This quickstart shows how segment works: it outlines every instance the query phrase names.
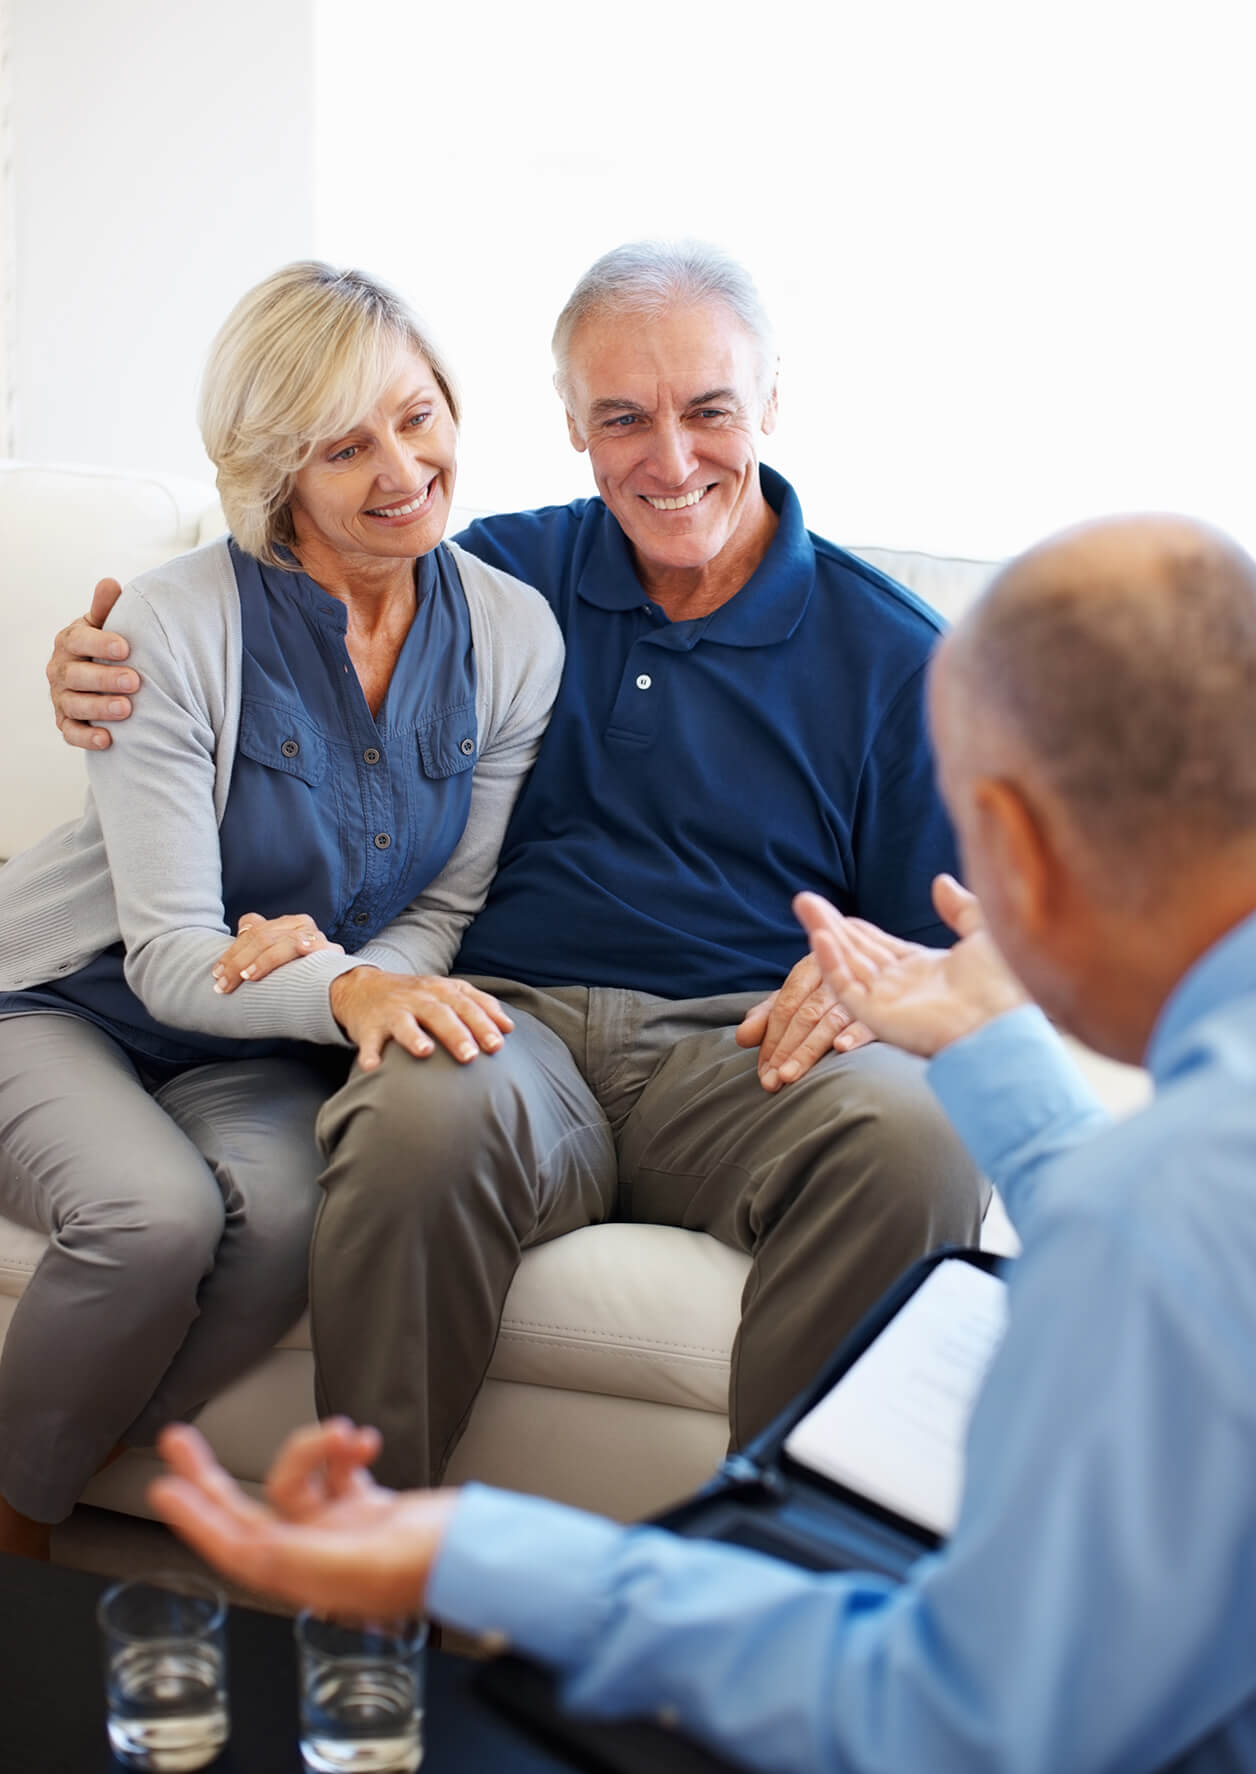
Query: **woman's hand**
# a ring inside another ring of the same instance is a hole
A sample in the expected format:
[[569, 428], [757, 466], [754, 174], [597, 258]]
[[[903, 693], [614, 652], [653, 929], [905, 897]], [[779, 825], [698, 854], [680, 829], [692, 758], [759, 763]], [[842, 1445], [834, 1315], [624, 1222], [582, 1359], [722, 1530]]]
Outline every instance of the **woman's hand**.
[[979, 901], [948, 874], [935, 878], [932, 895], [939, 915], [961, 939], [951, 949], [937, 950], [897, 938], [860, 919], [845, 917], [817, 894], [801, 893], [794, 902], [795, 913], [809, 934], [813, 953], [834, 994], [882, 1040], [927, 1058], [996, 1017], [1031, 1001], [987, 934]]
[[358, 1063], [364, 1070], [378, 1067], [385, 1046], [391, 1039], [418, 1059], [430, 1056], [437, 1041], [457, 1060], [466, 1063], [482, 1052], [493, 1053], [501, 1047], [503, 1036], [514, 1028], [511, 1018], [495, 998], [462, 980], [446, 977], [401, 975], [363, 965], [334, 979], [329, 993], [332, 1014], [358, 1049]]
[[215, 993], [228, 994], [243, 982], [259, 980], [288, 962], [322, 949], [343, 953], [343, 945], [330, 942], [308, 915], [299, 913], [266, 920], [258, 914], [246, 913], [238, 921], [236, 939], [224, 952], [212, 969]]
[[267, 1477], [268, 1507], [249, 1497], [215, 1460], [202, 1435], [184, 1424], [164, 1429], [157, 1443], [170, 1473], [150, 1486], [150, 1500], [164, 1519], [218, 1569], [239, 1583], [337, 1617], [378, 1620], [411, 1616], [422, 1608], [426, 1583], [458, 1499], [457, 1490], [394, 1493], [373, 1483], [364, 1467], [380, 1450], [376, 1431], [357, 1428], [342, 1418], [297, 1431], [283, 1446]]

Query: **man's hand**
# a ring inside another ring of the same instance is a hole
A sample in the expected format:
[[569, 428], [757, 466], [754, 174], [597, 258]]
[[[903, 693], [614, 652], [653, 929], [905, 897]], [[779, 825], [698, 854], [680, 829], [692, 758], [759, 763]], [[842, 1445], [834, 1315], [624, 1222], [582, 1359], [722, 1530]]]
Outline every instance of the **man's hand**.
[[763, 1088], [771, 1094], [804, 1075], [827, 1051], [849, 1052], [875, 1039], [868, 1029], [854, 1019], [824, 979], [813, 955], [809, 954], [794, 966], [781, 987], [747, 1012], [734, 1037], [741, 1047], [759, 1046], [758, 1073]]
[[497, 999], [463, 981], [446, 977], [400, 975], [364, 965], [338, 976], [332, 983], [329, 996], [333, 1016], [358, 1048], [358, 1063], [364, 1070], [378, 1067], [386, 1042], [393, 1040], [417, 1058], [426, 1058], [435, 1050], [432, 1036], [463, 1064], [482, 1052], [495, 1053], [514, 1024]]
[[122, 589], [117, 581], [107, 577], [96, 585], [88, 615], [76, 620], [58, 634], [46, 670], [58, 726], [67, 744], [82, 749], [107, 749], [113, 741], [108, 731], [93, 723], [124, 720], [131, 712], [130, 696], [140, 689], [140, 676], [131, 668], [118, 665], [129, 656], [129, 646], [123, 636], [101, 631]]
[[379, 1453], [379, 1433], [336, 1419], [297, 1431], [282, 1447], [267, 1478], [267, 1506], [254, 1500], [220, 1467], [200, 1432], [181, 1424], [164, 1429], [157, 1444], [172, 1474], [153, 1481], [148, 1496], [159, 1515], [211, 1563], [231, 1579], [284, 1600], [343, 1618], [377, 1621], [405, 1618], [421, 1611], [428, 1579], [459, 1496], [455, 1490], [395, 1493], [374, 1483], [365, 1468]]
[[228, 994], [243, 982], [257, 981], [287, 962], [322, 949], [343, 953], [343, 946], [330, 941], [307, 914], [287, 915], [268, 920], [255, 913], [245, 913], [238, 921], [236, 938], [211, 969], [215, 993]]
[[940, 917], [962, 939], [950, 950], [935, 950], [891, 936], [860, 919], [847, 918], [817, 894], [801, 893], [794, 902], [795, 912], [810, 937], [812, 951], [830, 987], [880, 1039], [927, 1058], [1004, 1012], [1029, 1002], [1027, 994], [1001, 957], [986, 931], [979, 902], [949, 875], [939, 875], [933, 883], [933, 900]]

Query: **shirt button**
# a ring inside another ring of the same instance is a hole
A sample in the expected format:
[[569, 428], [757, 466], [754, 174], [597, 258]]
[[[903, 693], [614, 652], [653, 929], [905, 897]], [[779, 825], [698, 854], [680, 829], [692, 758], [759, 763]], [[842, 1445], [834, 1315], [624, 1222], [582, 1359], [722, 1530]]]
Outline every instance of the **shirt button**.
[[299, 754], [300, 748], [299, 743], [291, 738], [282, 743], [281, 748], [281, 753], [284, 757], [289, 759], [294, 758]]
[[369, 765], [377, 764], [380, 760], [381, 754], [377, 748], [371, 747], [364, 751], [363, 756], [365, 762]]
[[374, 844], [377, 849], [382, 850], [388, 849], [391, 845], [392, 840], [389, 834], [385, 832], [376, 833], [374, 840]]
[[640, 690], [648, 690], [652, 684], [652, 679], [650, 675], [643, 673], [636, 677], [636, 687]]
[[460, 743], [459, 749], [464, 756], [469, 756], [475, 751], [475, 742], [469, 737], [463, 739]]
[[353, 922], [357, 926], [363, 926], [367, 924], [369, 920], [368, 914], [361, 912], [354, 916]]

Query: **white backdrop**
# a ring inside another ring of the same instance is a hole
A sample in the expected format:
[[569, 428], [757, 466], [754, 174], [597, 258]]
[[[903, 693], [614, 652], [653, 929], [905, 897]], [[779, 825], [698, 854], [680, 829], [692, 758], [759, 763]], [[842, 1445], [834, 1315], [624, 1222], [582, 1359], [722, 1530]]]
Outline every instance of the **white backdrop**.
[[484, 505], [547, 502], [588, 490], [587, 465], [570, 451], [550, 384], [549, 327], [577, 274], [605, 247], [637, 235], [697, 234], [730, 248], [755, 271], [779, 325], [783, 422], [766, 455], [798, 484], [811, 526], [843, 540], [1000, 555], [1067, 521], [1106, 510], [1165, 506], [1207, 515], [1256, 548], [1251, 431], [1256, 405], [1253, 256], [1252, 6], [1245, 0], [1058, 0], [1050, 7], [1009, 0], [840, 0], [671, 4], [651, 11], [572, 0], [493, 0], [441, 9], [377, 0], [369, 12], [316, 0], [317, 248], [389, 277], [423, 308], [459, 368], [467, 398], [461, 498]]
[[313, 0], [216, 0], [208, 7], [146, 0], [7, 0], [12, 94], [12, 192], [15, 216], [14, 450], [31, 459], [142, 468], [212, 478], [193, 418], [197, 388], [209, 341], [241, 291], [276, 265], [313, 251]]
[[11, 454], [14, 446], [12, 416], [13, 394], [14, 306], [13, 226], [11, 162], [11, 74], [9, 40], [8, 0], [0, 0], [0, 456]]

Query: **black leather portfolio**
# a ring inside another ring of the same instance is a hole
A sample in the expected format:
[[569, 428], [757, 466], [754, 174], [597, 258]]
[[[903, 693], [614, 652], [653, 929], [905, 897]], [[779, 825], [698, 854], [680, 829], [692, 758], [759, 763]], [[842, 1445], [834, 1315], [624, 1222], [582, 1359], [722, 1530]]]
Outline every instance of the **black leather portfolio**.
[[[961, 1474], [944, 1470], [961, 1440], [968, 1408], [954, 1418], [951, 1362], [960, 1394], [975, 1387], [1000, 1334], [1003, 1287], [974, 1282], [967, 1269], [998, 1278], [1009, 1260], [976, 1250], [949, 1248], [916, 1263], [845, 1339], [816, 1380], [745, 1451], [728, 1456], [707, 1486], [653, 1523], [678, 1535], [733, 1544], [813, 1570], [866, 1569], [900, 1581], [918, 1558], [941, 1545]], [[566, 1751], [577, 1767], [613, 1774], [729, 1774], [732, 1765], [653, 1721], [608, 1723], [580, 1718], [561, 1707], [551, 1674], [522, 1658], [506, 1656], [484, 1666], [478, 1681], [489, 1699]], [[931, 1422], [935, 1392], [941, 1399], [939, 1418]], [[937, 1461], [921, 1457], [933, 1444]]]

